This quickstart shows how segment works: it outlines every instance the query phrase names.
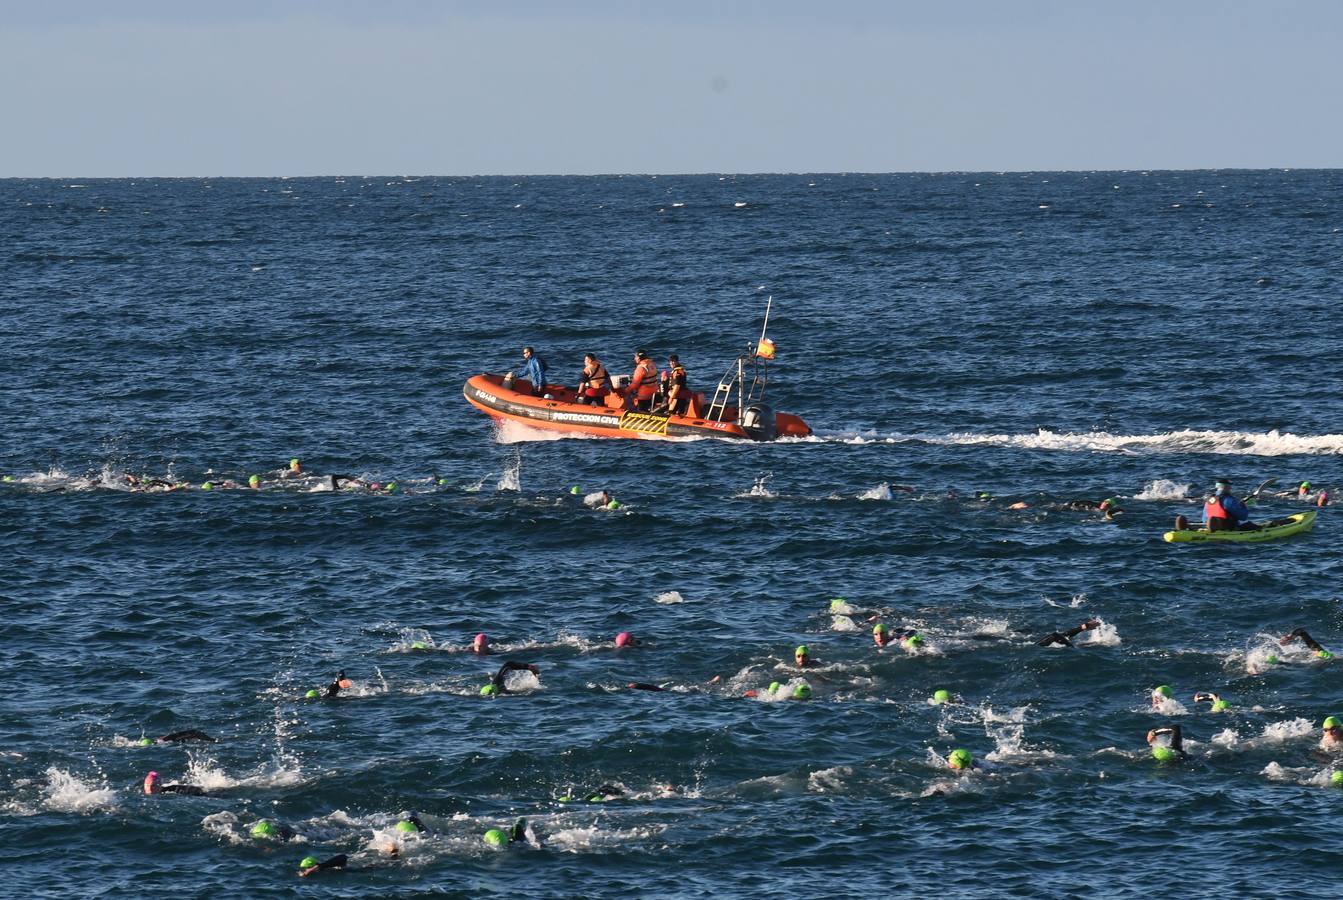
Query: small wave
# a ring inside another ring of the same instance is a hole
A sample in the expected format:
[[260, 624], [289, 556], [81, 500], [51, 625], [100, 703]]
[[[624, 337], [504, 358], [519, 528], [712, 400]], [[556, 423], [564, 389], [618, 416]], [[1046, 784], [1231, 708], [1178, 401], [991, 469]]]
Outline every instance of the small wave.
[[654, 596], [653, 601], [660, 604], [678, 604], [684, 602], [684, 598], [678, 591], [673, 590], [660, 593]]
[[99, 785], [81, 778], [65, 770], [52, 767], [45, 770], [48, 782], [44, 789], [45, 799], [44, 803], [47, 808], [55, 811], [85, 813], [100, 809], [110, 808], [115, 804], [116, 792], [103, 784]]
[[892, 492], [889, 483], [883, 483], [859, 493], [856, 498], [859, 500], [871, 500], [888, 501], [892, 499]]
[[776, 493], [771, 491], [767, 486], [767, 482], [773, 477], [772, 473], [765, 473], [757, 478], [749, 490], [735, 494], [733, 498], [759, 498], [772, 499], [777, 497]]
[[1134, 500], [1155, 501], [1182, 500], [1187, 498], [1194, 485], [1190, 484], [1183, 484], [1167, 479], [1158, 479], [1146, 485], [1143, 490], [1134, 496]]

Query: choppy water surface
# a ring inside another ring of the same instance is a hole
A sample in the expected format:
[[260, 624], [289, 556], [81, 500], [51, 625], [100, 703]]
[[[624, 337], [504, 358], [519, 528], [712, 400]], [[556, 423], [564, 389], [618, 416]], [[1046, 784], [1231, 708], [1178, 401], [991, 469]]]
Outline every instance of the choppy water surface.
[[[1343, 711], [1338, 664], [1273, 642], [1296, 626], [1342, 648], [1336, 521], [1326, 508], [1313, 535], [1256, 546], [1178, 546], [1160, 540], [1175, 513], [1193, 514], [1212, 477], [1343, 488], [1338, 304], [1343, 175], [1332, 171], [871, 176], [0, 181], [0, 474], [0, 609], [0, 862], [26, 893], [261, 896], [292, 891], [300, 858], [347, 852], [357, 870], [302, 882], [306, 890], [354, 897], [432, 891], [461, 896], [817, 896], [936, 890], [948, 896], [1146, 896], [1154, 891], [1316, 897], [1343, 861], [1334, 828], [1343, 794], [1329, 779], [1341, 759], [1319, 750], [1321, 718]], [[533, 343], [567, 382], [590, 349], [622, 371], [635, 347], [678, 353], [703, 388], [757, 332], [765, 296], [775, 297], [775, 405], [806, 417], [816, 436], [772, 445], [550, 439], [522, 430], [498, 433], [460, 398], [468, 375], [517, 366], [521, 344]], [[918, 652], [873, 647], [867, 614], [830, 615], [834, 597], [927, 638]], [[320, 479], [278, 476], [292, 456], [311, 472], [397, 482], [400, 492], [324, 491]], [[504, 658], [536, 664], [541, 676], [494, 700], [478, 693]], [[1163, 767], [1147, 751], [1148, 728], [1181, 724], [1190, 760]], [[207, 788], [207, 797], [144, 796], [138, 786], [148, 770]], [[1113, 524], [1050, 504], [1113, 495], [1127, 511]], [[527, 846], [487, 848], [481, 833], [523, 816], [532, 824]], [[1071, 649], [1041, 649], [1033, 639], [1093, 618], [1103, 622]], [[200, 727], [218, 744], [140, 747], [140, 737]], [[191, 482], [172, 494], [128, 491], [124, 473]], [[335, 701], [301, 699], [343, 667], [355, 684]], [[955, 778], [941, 759], [967, 747], [987, 768]], [[262, 816], [298, 832], [290, 844], [248, 836]], [[810, 701], [773, 701], [764, 689], [807, 678]], [[263, 489], [201, 491], [200, 482], [255, 474]], [[416, 811], [431, 831], [408, 838], [392, 829], [402, 811]], [[605, 786], [624, 792], [610, 803], [558, 802]], [[480, 630], [498, 644], [492, 658], [465, 652]], [[605, 488], [625, 505], [605, 512], [583, 501]], [[802, 642], [821, 664], [802, 674], [790, 659]], [[1261, 503], [1260, 517], [1303, 509], [1285, 498]], [[1216, 714], [1194, 692], [1217, 691], [1232, 707]], [[1150, 709], [1155, 685], [1171, 684], [1175, 702]], [[647, 645], [615, 650], [621, 630]]]

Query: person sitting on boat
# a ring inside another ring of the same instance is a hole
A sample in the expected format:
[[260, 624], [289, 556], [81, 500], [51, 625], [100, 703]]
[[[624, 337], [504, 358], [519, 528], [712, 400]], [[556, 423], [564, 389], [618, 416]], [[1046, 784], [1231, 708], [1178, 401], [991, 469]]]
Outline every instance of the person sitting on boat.
[[1203, 520], [1209, 531], [1242, 530], [1255, 528], [1249, 520], [1249, 511], [1245, 503], [1231, 493], [1230, 479], [1220, 478], [1216, 482], [1215, 494], [1205, 502]]
[[658, 388], [659, 374], [657, 366], [643, 349], [635, 352], [635, 368], [627, 388], [626, 395], [634, 409], [646, 412], [650, 409]]
[[668, 356], [669, 369], [662, 374], [662, 382], [661, 393], [664, 400], [654, 412], [669, 415], [683, 414], [688, 404], [689, 392], [687, 385], [687, 373], [675, 353]]
[[543, 359], [535, 352], [533, 347], [527, 346], [522, 349], [525, 363], [522, 373], [523, 377], [527, 378], [531, 384], [532, 395], [539, 397], [545, 395], [545, 387], [547, 367]]
[[593, 354], [589, 353], [584, 356], [584, 365], [577, 393], [577, 402], [581, 404], [591, 403], [601, 405], [608, 391], [609, 383], [608, 374], [604, 366]]

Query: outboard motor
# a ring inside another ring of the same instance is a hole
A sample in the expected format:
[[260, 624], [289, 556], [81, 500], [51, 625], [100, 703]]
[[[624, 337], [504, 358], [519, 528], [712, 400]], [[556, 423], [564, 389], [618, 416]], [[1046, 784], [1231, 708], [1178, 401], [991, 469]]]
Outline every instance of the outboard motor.
[[772, 441], [777, 437], [776, 418], [772, 407], [762, 403], [747, 407], [740, 419], [741, 426], [751, 438], [760, 441]]

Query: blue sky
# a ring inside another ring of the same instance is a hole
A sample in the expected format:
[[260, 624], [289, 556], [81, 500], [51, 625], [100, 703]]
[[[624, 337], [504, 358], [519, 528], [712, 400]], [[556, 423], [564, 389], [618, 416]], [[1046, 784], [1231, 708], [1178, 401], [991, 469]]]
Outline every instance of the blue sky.
[[1148, 2], [903, 0], [587, 2], [385, 0], [377, 3], [237, 0], [216, 4], [151, 0], [0, 2], [0, 112], [7, 126], [0, 147], [0, 176], [476, 174], [996, 170], [1343, 166], [1340, 59], [1343, 3], [1321, 0]]

